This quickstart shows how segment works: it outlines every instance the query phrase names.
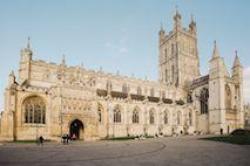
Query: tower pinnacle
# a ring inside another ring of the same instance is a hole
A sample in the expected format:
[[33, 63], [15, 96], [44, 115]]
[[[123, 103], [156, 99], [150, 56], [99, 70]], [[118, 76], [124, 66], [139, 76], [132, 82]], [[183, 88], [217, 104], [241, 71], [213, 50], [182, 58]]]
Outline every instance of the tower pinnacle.
[[175, 14], [173, 18], [174, 18], [175, 27], [176, 29], [181, 27], [181, 16], [178, 10], [178, 9], [177, 5], [176, 8]]
[[212, 59], [213, 57], [213, 59], [216, 58], [220, 57], [219, 52], [217, 46], [216, 39], [214, 42], [214, 47]]
[[62, 56], [62, 64], [65, 65], [66, 64], [65, 55], [64, 53]]
[[235, 50], [235, 57], [233, 65], [233, 67], [241, 66], [241, 64], [239, 58], [237, 54], [237, 50]]
[[28, 35], [27, 44], [27, 48], [30, 49], [31, 48], [30, 45], [30, 37]]

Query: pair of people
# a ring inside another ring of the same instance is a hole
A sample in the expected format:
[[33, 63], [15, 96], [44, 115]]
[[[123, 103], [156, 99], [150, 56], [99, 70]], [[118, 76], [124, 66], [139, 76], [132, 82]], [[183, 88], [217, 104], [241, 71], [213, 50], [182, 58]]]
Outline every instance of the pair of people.
[[69, 136], [67, 133], [66, 135], [64, 135], [62, 136], [62, 140], [64, 144], [68, 144], [69, 142], [70, 137]]

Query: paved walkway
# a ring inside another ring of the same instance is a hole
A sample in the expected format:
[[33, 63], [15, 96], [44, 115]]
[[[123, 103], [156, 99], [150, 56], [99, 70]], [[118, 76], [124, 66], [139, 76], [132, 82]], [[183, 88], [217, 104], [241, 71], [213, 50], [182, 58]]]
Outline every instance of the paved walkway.
[[126, 141], [114, 141], [84, 142], [78, 142], [68, 145], [64, 145], [53, 143], [46, 144], [42, 147], [32, 144], [5, 144], [0, 146], [0, 165], [6, 166], [10, 165], [27, 166], [31, 165], [36, 166], [45, 165], [76, 166], [80, 165], [97, 166], [105, 165], [110, 166], [114, 165], [115, 166], [121, 165], [128, 166], [132, 166], [136, 165], [141, 166], [150, 166], [155, 165], [159, 166], [176, 165], [204, 166], [209, 165], [242, 166], [246, 166], [250, 165], [250, 146], [242, 146], [222, 143], [202, 140], [200, 140], [196, 137], [182, 137], [176, 138], [170, 137], [172, 138], [166, 138], [150, 139], [138, 141], [134, 140]]

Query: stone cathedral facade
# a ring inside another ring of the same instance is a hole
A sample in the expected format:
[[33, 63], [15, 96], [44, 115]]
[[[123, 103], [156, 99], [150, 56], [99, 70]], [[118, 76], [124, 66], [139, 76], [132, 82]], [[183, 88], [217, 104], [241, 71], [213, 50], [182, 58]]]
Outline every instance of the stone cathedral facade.
[[159, 81], [146, 80], [114, 74], [106, 73], [101, 70], [97, 71], [87, 69], [82, 66], [76, 66], [72, 67], [67, 65], [64, 58], [61, 63], [57, 64], [35, 59], [29, 43], [26, 48], [21, 50], [20, 65], [17, 76], [12, 72], [10, 73], [7, 86], [4, 95], [4, 110], [1, 114], [0, 125], [0, 138], [6, 140], [28, 140], [35, 139], [41, 135], [48, 139], [58, 139], [64, 134], [68, 134], [76, 139], [91, 140], [106, 138], [148, 135], [148, 136], [163, 135], [203, 133], [218, 134], [222, 131], [228, 133], [237, 128], [242, 128], [244, 124], [242, 81], [242, 67], [236, 53], [231, 73], [229, 73], [215, 43], [214, 48], [209, 64], [209, 71], [207, 75], [200, 75], [199, 66], [199, 54], [197, 46], [197, 31], [195, 22], [192, 18], [188, 28], [183, 27], [180, 14], [177, 10], [174, 16], [173, 30], [167, 33], [161, 28], [159, 32]]

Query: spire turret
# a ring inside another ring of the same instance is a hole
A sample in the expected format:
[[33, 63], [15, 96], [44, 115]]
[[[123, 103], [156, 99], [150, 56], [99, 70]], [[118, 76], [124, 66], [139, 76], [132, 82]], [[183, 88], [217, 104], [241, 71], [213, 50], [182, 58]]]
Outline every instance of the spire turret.
[[175, 14], [173, 18], [174, 18], [175, 29], [182, 27], [181, 26], [181, 15], [178, 10], [178, 8], [176, 5], [176, 9]]
[[14, 71], [12, 70], [9, 75], [8, 84], [10, 86], [14, 84], [15, 82], [16, 77], [15, 76]]
[[241, 64], [239, 58], [237, 54], [237, 49], [235, 52], [235, 57], [233, 65], [233, 67], [237, 67], [242, 65]]
[[213, 52], [212, 59], [219, 58], [220, 57], [219, 52], [217, 46], [216, 39], [214, 42], [214, 48]]
[[65, 55], [63, 53], [62, 57], [62, 61], [61, 64], [64, 65], [66, 65]]
[[33, 53], [31, 49], [30, 38], [31, 37], [28, 37], [27, 44], [25, 48], [21, 50], [21, 61], [24, 61], [22, 62], [27, 61], [33, 60], [32, 59], [32, 57]]
[[161, 24], [159, 34], [159, 39], [160, 45], [163, 41], [165, 36], [165, 33], [162, 23]]
[[161, 22], [160, 28], [159, 35], [164, 35], [165, 33], [165, 31]]
[[195, 23], [194, 18], [192, 14], [191, 15], [191, 21], [189, 25], [189, 29], [191, 33], [195, 34], [196, 32], [196, 21]]
[[28, 37], [27, 46], [28, 49], [30, 49], [30, 37]]

